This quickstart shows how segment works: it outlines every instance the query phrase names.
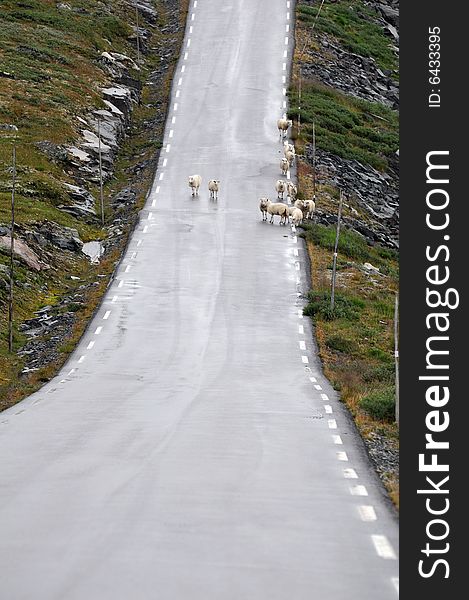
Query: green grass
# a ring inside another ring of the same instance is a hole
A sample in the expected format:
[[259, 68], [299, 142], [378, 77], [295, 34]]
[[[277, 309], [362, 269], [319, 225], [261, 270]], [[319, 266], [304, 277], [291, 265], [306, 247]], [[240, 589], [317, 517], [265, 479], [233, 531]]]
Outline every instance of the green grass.
[[[325, 2], [316, 24], [316, 31], [329, 34], [335, 37], [341, 45], [350, 51], [365, 57], [372, 57], [382, 69], [393, 71], [397, 69], [397, 60], [394, 52], [390, 47], [390, 41], [383, 33], [382, 27], [376, 23], [376, 12], [372, 9], [367, 7], [360, 0], [343, 0], [333, 3]], [[318, 4], [312, 6], [300, 4], [297, 11], [299, 20], [307, 26], [311, 26], [315, 21], [318, 10]]]
[[[388, 275], [397, 276], [397, 263], [398, 255], [395, 250], [387, 248], [377, 245], [373, 246], [369, 245], [364, 237], [350, 229], [342, 227], [340, 233], [338, 247], [338, 251], [347, 259], [351, 259], [363, 263], [368, 262], [379, 269], [383, 274]], [[316, 245], [329, 250], [333, 252], [336, 234], [336, 227], [332, 225], [328, 226], [317, 224], [304, 223], [302, 226], [305, 232], [301, 235]], [[347, 260], [342, 260], [342, 268], [347, 267]]]
[[381, 389], [375, 390], [361, 399], [360, 404], [361, 408], [367, 412], [372, 417], [377, 420], [392, 422], [395, 417], [395, 387], [391, 385]]
[[[398, 113], [379, 104], [348, 96], [336, 90], [308, 80], [303, 86], [301, 116], [303, 126], [301, 136], [307, 143], [312, 141], [312, 125], [315, 121], [316, 131], [316, 140], [318, 148], [328, 151], [345, 159], [355, 159], [362, 163], [369, 164], [379, 170], [385, 170], [388, 164], [387, 157], [394, 154], [399, 146]], [[289, 92], [292, 107], [297, 103], [292, 101], [296, 96], [298, 90], [291, 88]], [[298, 108], [291, 108], [288, 117], [298, 119]]]

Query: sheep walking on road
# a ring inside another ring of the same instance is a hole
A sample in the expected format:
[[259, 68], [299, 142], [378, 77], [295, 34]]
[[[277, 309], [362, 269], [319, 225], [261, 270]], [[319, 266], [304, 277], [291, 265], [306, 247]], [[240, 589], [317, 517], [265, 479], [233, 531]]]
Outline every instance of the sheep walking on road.
[[218, 198], [219, 185], [220, 181], [218, 180], [212, 180], [214, 179], [210, 180], [208, 184], [208, 188], [210, 193], [210, 199], [212, 199], [217, 200]]
[[280, 118], [277, 122], [277, 126], [279, 133], [279, 139], [282, 140], [286, 137], [288, 130], [288, 128], [292, 126], [292, 121], [284, 118]]
[[191, 196], [197, 195], [199, 194], [199, 190], [201, 183], [201, 176], [196, 174], [196, 175], [189, 176], [188, 181], [190, 189], [191, 187], [192, 192]]
[[282, 174], [282, 175], [286, 176], [288, 172], [290, 165], [288, 160], [286, 159], [288, 158], [282, 158], [280, 163], [280, 167]]
[[288, 151], [285, 151], [285, 159], [287, 160], [290, 167], [293, 165], [294, 160], [295, 156], [294, 152], [289, 151], [291, 150], [286, 150]]
[[289, 208], [289, 214], [291, 218], [292, 224], [296, 226], [301, 224], [304, 216], [302, 210], [299, 208], [294, 206]]
[[277, 193], [277, 198], [281, 198], [283, 201], [284, 194], [287, 190], [287, 184], [284, 180], [278, 179], [275, 186]]
[[294, 154], [295, 154], [295, 150], [294, 145], [290, 143], [287, 141], [285, 141], [284, 144], [284, 154], [286, 155], [287, 152], [291, 152]]
[[293, 203], [295, 201], [297, 196], [298, 190], [297, 186], [292, 182], [288, 180], [287, 185], [287, 194], [290, 198]]
[[306, 219], [312, 219], [315, 211], [316, 206], [314, 200], [305, 200], [303, 204], [304, 204], [304, 209], [303, 211], [305, 220]]
[[263, 217], [263, 221], [266, 221], [267, 219], [267, 204], [269, 201], [267, 198], [263, 197], [261, 199], [260, 197], [259, 208]]
[[288, 208], [286, 204], [280, 203], [273, 203], [269, 200], [267, 200], [266, 207], [267, 213], [271, 215], [270, 223], [273, 224], [274, 222], [274, 216], [276, 215], [280, 216], [280, 225], [286, 225], [288, 218]]

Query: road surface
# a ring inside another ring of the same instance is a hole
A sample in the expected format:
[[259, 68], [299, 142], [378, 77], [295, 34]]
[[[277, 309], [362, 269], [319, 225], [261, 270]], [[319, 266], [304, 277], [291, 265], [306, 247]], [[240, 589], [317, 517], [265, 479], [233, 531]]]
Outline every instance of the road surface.
[[[62, 372], [39, 392], [0, 415], [0, 598], [7, 600], [333, 600], [395, 600], [398, 584], [396, 519], [350, 421], [322, 373], [312, 341], [311, 322], [301, 316], [301, 293], [307, 289], [307, 262], [304, 246], [291, 229], [262, 222], [257, 199], [264, 194], [274, 197], [274, 182], [280, 175], [276, 119], [284, 112], [285, 90], [293, 38], [293, 6], [285, 0], [191, 0], [183, 52], [176, 73], [161, 160], [151, 194], [116, 277], [81, 343]], [[186, 177], [197, 172], [204, 179], [199, 198], [191, 197]], [[222, 180], [218, 202], [208, 200], [207, 179]]]

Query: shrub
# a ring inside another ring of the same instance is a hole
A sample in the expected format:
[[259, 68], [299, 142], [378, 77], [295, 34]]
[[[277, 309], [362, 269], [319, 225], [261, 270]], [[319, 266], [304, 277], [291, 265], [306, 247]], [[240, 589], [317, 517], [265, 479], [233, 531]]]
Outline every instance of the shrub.
[[353, 353], [356, 349], [356, 342], [337, 334], [338, 335], [333, 335], [326, 339], [326, 345], [332, 350], [345, 353]]
[[383, 389], [375, 391], [361, 399], [360, 403], [360, 407], [372, 417], [378, 420], [393, 422], [395, 418], [395, 386], [390, 386]]
[[325, 291], [320, 292], [309, 292], [308, 296], [309, 302], [304, 308], [303, 313], [306, 316], [314, 316], [319, 319], [329, 321], [341, 318], [354, 321], [358, 320], [360, 310], [364, 308], [365, 302], [359, 298], [352, 296], [345, 295], [341, 293], [336, 293], [335, 298], [334, 309], [331, 311], [330, 302], [330, 293]]

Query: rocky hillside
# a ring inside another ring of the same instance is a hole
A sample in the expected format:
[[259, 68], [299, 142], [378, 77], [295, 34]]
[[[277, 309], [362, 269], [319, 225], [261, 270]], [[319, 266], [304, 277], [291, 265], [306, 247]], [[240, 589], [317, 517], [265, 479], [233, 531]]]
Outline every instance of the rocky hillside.
[[[312, 0], [299, 0], [297, 8], [297, 42], [293, 85], [290, 93], [291, 115], [296, 119], [300, 113], [302, 127], [298, 141], [303, 152], [305, 165], [312, 165], [311, 133], [313, 119], [316, 126], [318, 183], [324, 186], [323, 200], [327, 198], [328, 187], [343, 190], [349, 200], [344, 221], [373, 243], [378, 242], [393, 248], [398, 248], [399, 203], [398, 192], [398, 57], [399, 21], [397, 0], [384, 0], [380, 2], [357, 0], [326, 0], [317, 19], [319, 3]], [[322, 202], [318, 207], [320, 222], [327, 224], [331, 222], [329, 211], [333, 204]], [[302, 80], [301, 100], [298, 99], [300, 76]]]
[[[320, 354], [326, 374], [351, 412], [373, 461], [394, 502], [398, 504], [399, 475], [398, 426], [395, 421], [394, 311], [398, 280], [399, 173], [398, 164], [398, 63], [399, 21], [397, 0], [326, 0], [319, 15], [320, 1], [299, 0], [297, 4], [296, 45], [290, 93], [290, 115], [294, 120], [294, 138], [299, 155], [298, 166], [299, 189], [303, 197], [312, 198], [315, 172], [317, 210], [315, 220], [303, 226], [311, 263], [311, 290], [308, 295], [305, 313], [313, 319]], [[331, 309], [332, 254], [335, 240], [340, 190], [345, 194], [345, 201], [338, 251], [335, 307]], [[313, 167], [313, 122], [316, 130], [316, 171]]]
[[[71, 0], [59, 3], [48, 0], [6, 1], [2, 1], [0, 40], [0, 408], [11, 404], [51, 377], [73, 347], [104, 291], [148, 190], [161, 148], [166, 109], [172, 77], [184, 31], [186, 0]], [[15, 354], [7, 353], [6, 334], [8, 283], [8, 255], [10, 240], [10, 208], [12, 185], [12, 149], [15, 144], [17, 159], [15, 269]], [[102, 215], [100, 196], [99, 146], [101, 146], [104, 189], [104, 209]]]

